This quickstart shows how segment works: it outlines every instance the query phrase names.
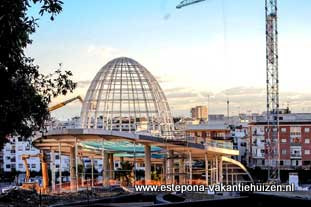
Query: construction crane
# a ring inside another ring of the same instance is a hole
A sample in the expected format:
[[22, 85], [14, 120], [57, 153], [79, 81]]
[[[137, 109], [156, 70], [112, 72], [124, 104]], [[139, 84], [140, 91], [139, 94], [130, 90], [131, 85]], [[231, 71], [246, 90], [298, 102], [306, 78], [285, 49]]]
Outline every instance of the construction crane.
[[266, 28], [266, 73], [267, 111], [267, 139], [266, 146], [268, 161], [269, 162], [268, 169], [268, 178], [270, 182], [280, 183], [280, 166], [279, 133], [279, 90], [278, 67], [278, 41], [277, 18], [277, 0], [265, 0], [265, 6]]
[[[25, 179], [25, 183], [23, 183], [22, 188], [24, 189], [35, 190], [38, 192], [46, 193], [47, 192], [48, 184], [48, 173], [47, 164], [45, 156], [43, 152], [39, 153], [41, 154], [27, 155], [22, 155], [22, 159], [25, 167], [26, 174]], [[42, 187], [41, 187], [35, 182], [29, 182], [30, 174], [30, 172], [27, 160], [32, 157], [39, 157], [40, 159], [41, 166], [42, 172]]]
[[[266, 144], [266, 157], [268, 160], [268, 182], [279, 183], [280, 181], [280, 169], [279, 130], [279, 90], [278, 67], [278, 44], [277, 15], [277, 0], [265, 0], [265, 11], [266, 33], [266, 100], [267, 127], [266, 130], [267, 135]], [[176, 7], [177, 9], [197, 3], [201, 2], [206, 0], [182, 0]]]
[[48, 109], [50, 112], [62, 107], [69, 103], [70, 103], [78, 99], [78, 101], [79, 99], [82, 104], [83, 102], [83, 100], [81, 96], [76, 96], [76, 97], [69, 99], [63, 102], [57, 104], [48, 108]]
[[[25, 183], [23, 183], [22, 188], [24, 189], [35, 190], [38, 192], [47, 193], [48, 185], [48, 168], [47, 164], [46, 157], [43, 151], [41, 153], [32, 155], [26, 154], [22, 155], [22, 159], [25, 167], [26, 174], [25, 179]], [[42, 172], [42, 187], [39, 186], [38, 183], [34, 182], [29, 182], [30, 175], [30, 171], [29, 169], [27, 160], [32, 157], [39, 157], [40, 159], [41, 166]], [[60, 108], [64, 106], [69, 103], [78, 99], [83, 104], [83, 100], [81, 96], [77, 96], [75, 97], [67, 100], [48, 108], [50, 112]]]

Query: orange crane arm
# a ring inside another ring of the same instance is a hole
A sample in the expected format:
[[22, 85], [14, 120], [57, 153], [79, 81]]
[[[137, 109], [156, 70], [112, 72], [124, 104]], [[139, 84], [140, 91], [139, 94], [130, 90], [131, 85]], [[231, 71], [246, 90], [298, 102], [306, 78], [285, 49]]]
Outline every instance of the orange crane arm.
[[27, 159], [31, 158], [32, 157], [38, 157], [40, 158], [40, 162], [41, 160], [42, 155], [40, 154], [29, 155], [27, 154], [23, 154], [22, 157], [23, 162], [25, 167], [26, 175], [25, 182], [29, 182], [30, 175], [30, 171], [28, 165]]
[[29, 182], [30, 174], [30, 172], [28, 166], [27, 159], [30, 157], [26, 155], [22, 155], [22, 159], [24, 164], [26, 173], [25, 182]]
[[83, 100], [81, 96], [77, 96], [75, 97], [70, 99], [55, 105], [48, 108], [48, 109], [50, 112], [62, 107], [71, 102], [77, 100], [75, 99], [79, 99], [82, 104], [83, 102]]
[[48, 184], [48, 176], [47, 163], [45, 159], [44, 153], [43, 152], [39, 154], [29, 155], [22, 155], [22, 159], [24, 163], [26, 171], [26, 175], [25, 182], [28, 183], [29, 181], [30, 175], [30, 171], [28, 167], [27, 159], [28, 159], [32, 157], [38, 157], [40, 158], [42, 174], [43, 186], [43, 190], [46, 191]]

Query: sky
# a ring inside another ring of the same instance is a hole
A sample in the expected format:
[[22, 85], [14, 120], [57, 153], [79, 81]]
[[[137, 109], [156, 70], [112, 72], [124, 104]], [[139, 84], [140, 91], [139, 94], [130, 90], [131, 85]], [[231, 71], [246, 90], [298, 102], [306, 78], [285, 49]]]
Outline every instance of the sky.
[[[112, 59], [123, 55], [134, 59], [147, 68], [157, 79], [165, 93], [174, 116], [189, 115], [190, 108], [196, 105], [209, 105], [209, 113], [226, 113], [226, 100], [230, 99], [230, 114], [234, 115], [238, 113], [259, 113], [265, 110], [266, 93], [265, 88], [266, 71], [265, 66], [265, 21], [264, 0], [208, 0], [180, 9], [175, 8], [180, 0], [94, 0], [90, 1], [78, 0], [65, 0], [63, 7], [63, 12], [51, 23], [49, 16], [39, 17], [38, 12], [38, 6], [33, 7], [29, 14], [40, 18], [38, 22], [40, 28], [32, 35], [33, 43], [26, 50], [26, 54], [35, 58], [35, 63], [40, 66], [40, 71], [46, 74], [50, 73], [58, 67], [58, 63], [62, 63], [64, 69], [70, 69], [74, 75], [73, 79], [78, 82], [78, 87], [74, 93], [54, 99], [53, 104], [77, 95], [84, 96], [91, 81], [99, 69]], [[307, 0], [278, 0], [279, 60], [280, 100], [281, 107], [289, 106], [294, 112], [311, 112], [311, 72], [310, 68], [311, 50], [311, 1]], [[81, 104], [76, 101], [52, 113], [55, 117], [64, 120], [80, 114]]]

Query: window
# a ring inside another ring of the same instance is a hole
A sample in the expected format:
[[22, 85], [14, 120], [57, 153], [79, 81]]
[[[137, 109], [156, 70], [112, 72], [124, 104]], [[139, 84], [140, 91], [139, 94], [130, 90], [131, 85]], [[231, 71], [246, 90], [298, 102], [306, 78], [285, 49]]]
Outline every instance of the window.
[[301, 141], [299, 137], [291, 137], [291, 143], [297, 144], [301, 143]]
[[241, 142], [243, 143], [240, 143], [241, 148], [242, 147], [246, 147], [246, 143], [245, 142]]
[[309, 138], [305, 138], [305, 144], [309, 144], [310, 143], [310, 139]]
[[31, 168], [36, 168], [36, 164], [31, 164]]
[[281, 141], [282, 143], [286, 143], [287, 140], [284, 138], [282, 138]]
[[305, 150], [305, 155], [310, 155], [310, 150]]
[[301, 131], [301, 127], [290, 127], [290, 131], [296, 133], [300, 133]]
[[285, 160], [284, 163], [284, 165], [289, 166], [290, 166], [290, 160]]
[[301, 136], [301, 127], [290, 127], [290, 135], [293, 136]]
[[291, 160], [291, 165], [294, 166], [298, 166], [299, 162], [298, 164], [298, 160]]
[[23, 164], [18, 164], [18, 168], [21, 169], [23, 168]]
[[281, 130], [281, 132], [285, 133], [286, 132], [286, 128], [282, 127]]
[[287, 151], [286, 149], [282, 149], [282, 155], [286, 155]]
[[310, 128], [306, 127], [305, 129], [304, 127], [304, 132], [307, 133], [311, 132], [310, 131]]
[[59, 159], [59, 155], [55, 155], [55, 159], [58, 160]]

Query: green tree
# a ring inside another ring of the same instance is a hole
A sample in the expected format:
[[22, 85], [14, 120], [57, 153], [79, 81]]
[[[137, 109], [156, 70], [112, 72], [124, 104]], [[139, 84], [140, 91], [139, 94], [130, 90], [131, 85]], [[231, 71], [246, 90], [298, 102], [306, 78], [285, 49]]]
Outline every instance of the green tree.
[[129, 185], [131, 183], [130, 176], [131, 178], [131, 174], [133, 170], [134, 165], [129, 162], [130, 161], [126, 161], [124, 162], [120, 162], [120, 169], [119, 167], [115, 173], [117, 179], [123, 179], [121, 180], [125, 179], [126, 185]]
[[38, 130], [43, 126], [43, 124], [49, 117], [48, 105], [53, 97], [66, 94], [73, 91], [77, 84], [69, 78], [73, 74], [69, 71], [62, 71], [58, 69], [54, 72], [48, 75], [44, 75], [39, 72], [39, 66], [34, 64], [34, 59], [25, 55], [24, 51], [27, 45], [32, 44], [31, 36], [36, 30], [37, 26], [37, 19], [33, 16], [29, 16], [28, 12], [31, 7], [36, 4], [41, 5], [37, 15], [42, 16], [47, 12], [53, 22], [55, 15], [59, 14], [62, 10], [62, 2], [58, 0], [0, 0], [0, 82], [1, 86], [0, 93], [0, 149], [7, 140], [7, 136], [18, 134], [26, 138], [32, 135], [33, 131]]

